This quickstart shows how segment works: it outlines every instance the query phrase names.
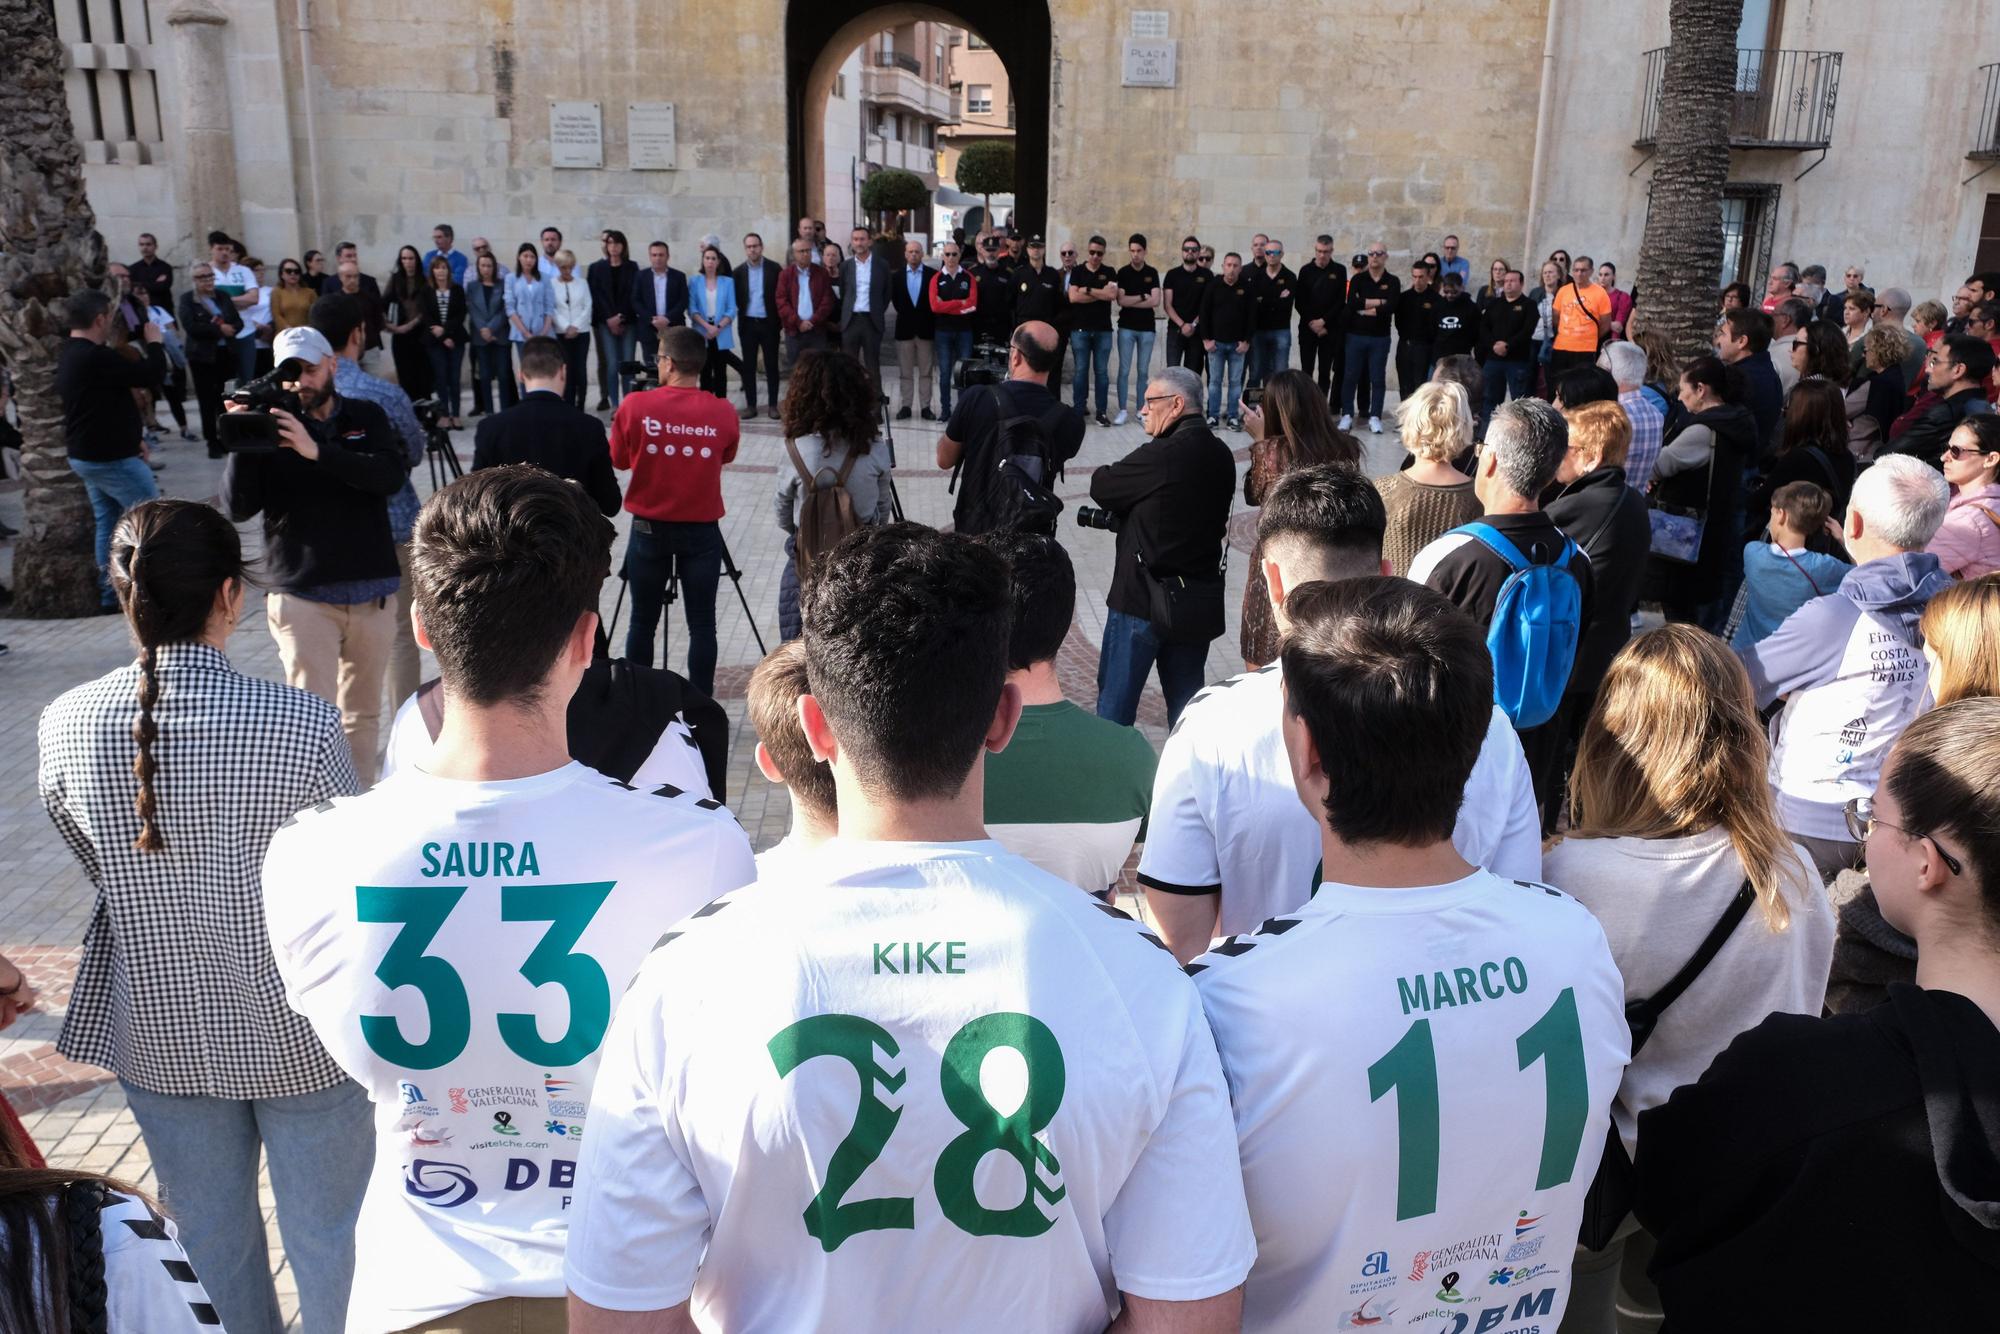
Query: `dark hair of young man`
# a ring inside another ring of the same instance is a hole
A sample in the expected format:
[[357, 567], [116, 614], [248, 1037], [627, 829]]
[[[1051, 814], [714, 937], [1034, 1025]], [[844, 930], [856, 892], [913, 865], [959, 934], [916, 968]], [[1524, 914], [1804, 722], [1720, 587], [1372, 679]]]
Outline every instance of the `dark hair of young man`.
[[1266, 496], [1257, 527], [1258, 546], [1276, 560], [1286, 561], [1294, 550], [1314, 562], [1322, 579], [1342, 579], [1379, 574], [1387, 517], [1379, 490], [1356, 468], [1342, 464], [1324, 464], [1296, 468], [1285, 474]]
[[1007, 561], [1012, 605], [1008, 669], [1016, 672], [1055, 658], [1067, 635], [1073, 616], [1076, 584], [1073, 564], [1065, 549], [1053, 537], [1000, 528], [981, 535], [979, 541]]
[[704, 365], [707, 355], [707, 342], [697, 330], [684, 326], [674, 326], [662, 332], [659, 343], [659, 354], [673, 364], [682, 375], [698, 373]]
[[346, 347], [354, 331], [365, 324], [366, 314], [363, 304], [358, 297], [340, 291], [315, 299], [309, 309], [308, 324], [325, 337], [330, 347], [338, 354]]
[[1994, 370], [1995, 358], [1991, 344], [1976, 336], [1960, 334], [1944, 339], [1945, 359], [1962, 367], [1968, 378], [1976, 384], [1984, 382]]
[[1128, 237], [1128, 247], [1133, 244], [1137, 244], [1143, 248], [1148, 248], [1149, 242], [1144, 234], [1135, 232]]
[[449, 239], [455, 239], [455, 231], [452, 225], [447, 223], [439, 223], [434, 226], [433, 231], [442, 232]]
[[1003, 559], [972, 539], [907, 522], [864, 527], [843, 539], [801, 591], [801, 612], [812, 693], [864, 786], [885, 798], [906, 801], [948, 798], [959, 792], [980, 754], [1004, 687], [1012, 609]]
[[1333, 238], [1331, 234], [1325, 233], [1321, 233], [1315, 239], [1315, 243], [1332, 246], [1333, 242]]
[[746, 711], [754, 731], [794, 799], [822, 818], [831, 820], [837, 812], [836, 786], [829, 766], [813, 755], [798, 716], [797, 699], [810, 692], [804, 640], [791, 640], [769, 653], [752, 671], [746, 691]]
[[1094, 245], [1108, 248], [1108, 242], [1104, 236], [1094, 234], [1088, 238], [1087, 245]]
[[538, 335], [524, 340], [520, 353], [520, 368], [523, 379], [552, 380], [565, 368], [564, 354], [557, 340], [545, 335]]
[[1010, 336], [1010, 343], [1019, 352], [1029, 369], [1039, 374], [1047, 374], [1055, 368], [1060, 341], [1052, 340], [1045, 346], [1023, 324], [1017, 327]]
[[1608, 371], [1593, 364], [1571, 368], [1556, 379], [1555, 398], [1560, 407], [1569, 411], [1597, 402], [1616, 402], [1619, 396], [1616, 378]]
[[433, 495], [421, 510], [414, 530], [410, 566], [415, 606], [438, 663], [449, 697], [481, 706], [534, 698], [582, 614], [596, 610], [603, 581], [608, 577], [614, 529], [580, 488], [532, 465], [509, 465], [471, 472]]
[[1754, 307], [1742, 307], [1726, 312], [1724, 319], [1734, 337], [1747, 339], [1750, 353], [1757, 355], [1766, 354], [1773, 336], [1773, 323], [1770, 315]]
[[1388, 844], [1416, 848], [1448, 840], [1492, 716], [1492, 668], [1480, 627], [1439, 593], [1404, 579], [1377, 576], [1304, 584], [1287, 596], [1286, 610], [1291, 623], [1281, 651], [1288, 714], [1303, 722], [1323, 762], [1328, 788], [1320, 816], [1345, 845]]
[[96, 320], [110, 310], [112, 303], [111, 298], [103, 292], [93, 288], [74, 292], [66, 300], [66, 320], [68, 331], [81, 332], [89, 330]]

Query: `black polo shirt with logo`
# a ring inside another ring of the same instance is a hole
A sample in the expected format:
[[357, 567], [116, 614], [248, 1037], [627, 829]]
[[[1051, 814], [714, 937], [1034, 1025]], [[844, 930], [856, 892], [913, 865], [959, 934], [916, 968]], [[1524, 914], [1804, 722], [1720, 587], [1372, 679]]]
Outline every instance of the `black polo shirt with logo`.
[[[1159, 271], [1149, 264], [1136, 266], [1128, 264], [1117, 271], [1116, 280], [1123, 296], [1149, 296], [1160, 288]], [[1147, 332], [1154, 332], [1157, 322], [1157, 311], [1151, 308], [1132, 308], [1120, 307], [1118, 319], [1118, 328]]]
[[[1109, 332], [1111, 328], [1111, 303], [1097, 300], [1075, 305], [1076, 330], [1086, 332]], [[1115, 280], [1115, 274], [1109, 267], [1101, 266], [1093, 272], [1088, 265], [1080, 265], [1071, 271], [1071, 287], [1095, 292], [1111, 285]]]
[[1196, 267], [1191, 269], [1183, 265], [1169, 270], [1161, 281], [1166, 293], [1169, 322], [1194, 322], [1199, 320], [1203, 296], [1213, 276], [1212, 271]]

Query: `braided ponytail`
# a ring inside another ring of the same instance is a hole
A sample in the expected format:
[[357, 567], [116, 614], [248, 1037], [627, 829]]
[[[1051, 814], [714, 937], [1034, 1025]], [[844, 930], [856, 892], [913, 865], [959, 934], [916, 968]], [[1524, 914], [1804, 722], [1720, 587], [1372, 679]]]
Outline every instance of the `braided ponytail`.
[[105, 1185], [95, 1179], [71, 1182], [61, 1193], [62, 1231], [67, 1244], [66, 1287], [70, 1334], [107, 1334], [108, 1310], [102, 1230], [102, 1216], [106, 1195]]
[[151, 749], [159, 731], [152, 715], [159, 691], [156, 669], [156, 647], [148, 645], [142, 648], [139, 661], [140, 673], [138, 696], [140, 711], [133, 724], [132, 735], [137, 747], [133, 763], [133, 772], [138, 782], [135, 805], [140, 821], [140, 830], [134, 842], [136, 850], [156, 853], [164, 850], [165, 845], [157, 824], [157, 808], [153, 785], [156, 767]]

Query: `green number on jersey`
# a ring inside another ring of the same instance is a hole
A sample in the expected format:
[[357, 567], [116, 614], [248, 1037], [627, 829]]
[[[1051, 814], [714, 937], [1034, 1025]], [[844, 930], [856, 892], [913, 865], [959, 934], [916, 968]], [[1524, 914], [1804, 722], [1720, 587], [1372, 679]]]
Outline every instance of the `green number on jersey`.
[[[1054, 1225], [1035, 1203], [1036, 1195], [1054, 1205], [1067, 1191], [1060, 1183], [1060, 1164], [1053, 1152], [1033, 1137], [1053, 1119], [1065, 1092], [1066, 1072], [1062, 1052], [1052, 1032], [1041, 1021], [1021, 1013], [996, 1013], [973, 1019], [955, 1033], [944, 1050], [940, 1075], [941, 1089], [948, 1107], [967, 1131], [947, 1144], [936, 1165], [933, 1182], [945, 1216], [970, 1235], [1038, 1236]], [[974, 1173], [985, 1154], [998, 1149], [1019, 1162], [1025, 1179], [1022, 1200], [1009, 1210], [990, 1210], [979, 1204], [974, 1191]], [[1003, 1046], [1019, 1052], [1026, 1065], [1026, 1088], [1018, 1107], [1003, 1116], [988, 1100], [980, 1079], [986, 1055]], [[1058, 1182], [1053, 1191], [1041, 1183], [1036, 1164], [1044, 1165]]]
[[[1037, 1172], [1037, 1162], [1058, 1178], [1061, 1166], [1053, 1153], [1032, 1137], [1051, 1122], [1065, 1094], [1066, 1067], [1057, 1039], [1042, 1022], [1022, 1013], [995, 1013], [970, 1020], [947, 1042], [940, 1072], [941, 1093], [965, 1132], [946, 1145], [934, 1168], [934, 1184], [944, 1216], [969, 1235], [1037, 1236], [1054, 1225], [1035, 1204], [1035, 1196], [1054, 1204], [1067, 1195], [1064, 1185], [1044, 1186]], [[846, 1061], [860, 1077], [862, 1093], [854, 1125], [832, 1153], [822, 1186], [803, 1212], [807, 1230], [829, 1254], [858, 1231], [914, 1227], [913, 1197], [879, 1197], [843, 1203], [840, 1199], [883, 1152], [902, 1112], [881, 1101], [876, 1084], [893, 1093], [902, 1087], [907, 1072], [889, 1074], [876, 1063], [875, 1048], [897, 1057], [900, 1047], [883, 1027], [854, 1015], [827, 1014], [798, 1021], [776, 1034], [766, 1045], [781, 1079], [812, 1057], [827, 1055]], [[993, 1150], [1007, 1153], [1020, 1163], [1026, 1180], [1022, 1202], [1008, 1210], [988, 1210], [977, 1202], [972, 1179], [980, 1161]], [[987, 1100], [980, 1078], [987, 1054], [1004, 1046], [1021, 1054], [1028, 1078], [1019, 1106], [1004, 1115]]]
[[422, 994], [429, 1013], [429, 1037], [419, 1045], [406, 1040], [394, 1016], [365, 1015], [360, 1018], [361, 1032], [368, 1046], [386, 1061], [411, 1070], [428, 1070], [443, 1066], [463, 1052], [471, 1033], [468, 995], [458, 972], [447, 961], [424, 953], [465, 891], [465, 886], [411, 887], [357, 886], [357, 919], [366, 923], [404, 923], [404, 927], [391, 942], [375, 972], [387, 987], [413, 986]]
[[803, 1062], [819, 1056], [834, 1056], [850, 1064], [861, 1080], [861, 1096], [854, 1124], [831, 1155], [823, 1184], [803, 1212], [807, 1230], [830, 1254], [850, 1236], [867, 1230], [914, 1228], [913, 1197], [880, 1197], [841, 1204], [841, 1198], [882, 1152], [901, 1115], [901, 1109], [888, 1106], [875, 1091], [877, 1083], [892, 1093], [902, 1088], [907, 1072], [889, 1073], [876, 1064], [874, 1048], [879, 1047], [891, 1057], [900, 1055], [898, 1045], [888, 1031], [868, 1020], [844, 1013], [810, 1017], [788, 1026], [766, 1044], [781, 1079]]
[[590, 956], [570, 952], [615, 885], [613, 881], [569, 884], [511, 885], [501, 888], [502, 921], [547, 921], [552, 924], [518, 971], [535, 986], [559, 985], [567, 995], [570, 1019], [566, 1033], [553, 1043], [540, 1038], [535, 1015], [525, 1013], [501, 1013], [497, 1019], [500, 1034], [508, 1048], [532, 1064], [559, 1066], [574, 1065], [598, 1049], [608, 1025], [611, 1007], [609, 982], [601, 966]]
[[[359, 1019], [364, 1042], [382, 1059], [411, 1070], [434, 1070], [461, 1056], [472, 1033], [469, 999], [462, 977], [450, 961], [424, 953], [465, 892], [466, 886], [361, 886], [357, 888], [357, 920], [367, 923], [404, 923], [375, 971], [388, 987], [415, 986], [424, 998], [429, 1013], [430, 1035], [421, 1045], [408, 1042], [393, 1016], [365, 1015]], [[540, 1039], [533, 1014], [515, 1013], [497, 1015], [497, 1026], [508, 1048], [531, 1064], [557, 1066], [574, 1065], [598, 1049], [608, 1024], [610, 1009], [609, 981], [595, 958], [570, 952], [614, 887], [615, 881], [568, 884], [506, 885], [500, 891], [502, 921], [546, 921], [552, 923], [518, 971], [537, 987], [553, 983], [564, 988], [570, 1007], [569, 1026], [563, 1037], [552, 1043]]]
[[[1429, 1019], [1416, 1019], [1398, 1042], [1368, 1069], [1371, 1103], [1393, 1088], [1397, 1090], [1398, 1152], [1397, 1221], [1435, 1213], [1441, 1138], [1437, 1066]], [[1565, 987], [1545, 1014], [1516, 1040], [1518, 1068], [1524, 1071], [1538, 1060], [1545, 1060], [1545, 1122], [1536, 1190], [1548, 1189], [1572, 1180], [1589, 1112], [1587, 1078], [1579, 1018], [1573, 989]]]

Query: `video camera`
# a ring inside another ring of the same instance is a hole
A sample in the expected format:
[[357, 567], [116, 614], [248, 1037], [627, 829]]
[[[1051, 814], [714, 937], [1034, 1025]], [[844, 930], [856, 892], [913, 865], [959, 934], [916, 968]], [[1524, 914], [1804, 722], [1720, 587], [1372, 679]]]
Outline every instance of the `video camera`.
[[228, 395], [228, 402], [240, 405], [243, 410], [225, 413], [217, 425], [218, 444], [222, 452], [249, 453], [269, 453], [279, 450], [279, 422], [271, 413], [276, 408], [303, 419], [305, 410], [295, 387], [301, 370], [299, 361], [288, 359], [264, 376], [241, 384]]
[[971, 355], [958, 363], [954, 375], [954, 387], [959, 390], [981, 385], [997, 385], [1007, 379], [1009, 350], [1007, 344], [988, 340], [975, 342]]
[[661, 383], [657, 363], [633, 360], [620, 363], [619, 373], [632, 381], [631, 393], [660, 388]]
[[1080, 505], [1075, 513], [1078, 527], [1118, 532], [1120, 528], [1122, 520], [1119, 514], [1103, 509]]

